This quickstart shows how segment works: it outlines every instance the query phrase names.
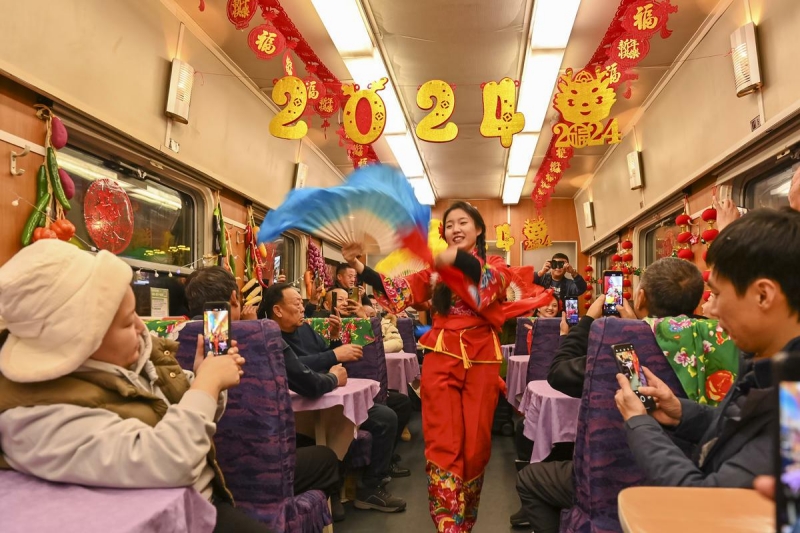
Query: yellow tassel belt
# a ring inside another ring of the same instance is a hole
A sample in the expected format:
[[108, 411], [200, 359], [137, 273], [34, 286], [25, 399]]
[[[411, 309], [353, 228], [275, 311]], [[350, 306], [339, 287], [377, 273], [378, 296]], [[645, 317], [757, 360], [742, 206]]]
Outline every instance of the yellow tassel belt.
[[496, 332], [492, 331], [492, 337], [495, 349], [496, 361], [477, 361], [469, 359], [463, 339], [463, 334], [473, 328], [468, 328], [459, 331], [459, 340], [460, 354], [453, 353], [447, 350], [445, 346], [443, 337], [445, 330], [441, 330], [433, 347], [426, 346], [421, 344], [422, 348], [447, 355], [462, 360], [465, 369], [471, 368], [473, 363], [482, 364], [500, 364], [503, 359], [498, 337]]

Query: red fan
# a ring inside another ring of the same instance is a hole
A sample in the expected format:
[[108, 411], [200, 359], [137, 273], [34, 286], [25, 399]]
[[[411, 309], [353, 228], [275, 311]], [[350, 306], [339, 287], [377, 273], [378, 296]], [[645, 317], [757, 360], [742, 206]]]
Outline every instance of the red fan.
[[511, 302], [518, 301], [522, 299], [534, 297], [542, 291], [541, 286], [537, 292], [537, 286], [533, 284], [534, 274], [534, 266], [522, 266], [520, 267], [510, 267], [512, 278], [508, 286], [506, 301]]

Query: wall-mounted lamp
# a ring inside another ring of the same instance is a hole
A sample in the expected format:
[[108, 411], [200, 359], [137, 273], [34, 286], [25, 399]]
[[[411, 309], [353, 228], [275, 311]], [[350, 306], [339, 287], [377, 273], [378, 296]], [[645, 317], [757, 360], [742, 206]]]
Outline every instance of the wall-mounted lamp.
[[194, 69], [187, 63], [176, 58], [172, 60], [172, 65], [166, 111], [166, 115], [175, 120], [184, 124], [188, 124], [188, 120], [194, 76]]
[[741, 97], [754, 92], [759, 89], [762, 85], [755, 33], [755, 25], [751, 22], [734, 31], [730, 37], [733, 64], [737, 96]]
[[634, 190], [642, 187], [641, 151], [634, 151], [627, 154], [627, 164], [628, 168], [630, 189]]
[[583, 203], [585, 223], [585, 227], [590, 228], [594, 226], [593, 203], [590, 201], [588, 201]]

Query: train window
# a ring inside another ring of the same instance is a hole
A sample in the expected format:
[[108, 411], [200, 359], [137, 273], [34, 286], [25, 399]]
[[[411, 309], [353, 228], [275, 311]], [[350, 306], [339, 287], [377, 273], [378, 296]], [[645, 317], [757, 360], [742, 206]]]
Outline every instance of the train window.
[[675, 224], [675, 218], [678, 213], [673, 213], [643, 232], [640, 242], [643, 247], [644, 254], [639, 256], [644, 258], [644, 264], [638, 265], [641, 267], [646, 267], [658, 260], [663, 258], [672, 256], [674, 247], [677, 245], [676, 237], [679, 229]]
[[66, 147], [59, 151], [58, 162], [71, 176], [75, 184], [75, 194], [72, 200], [73, 209], [67, 212], [67, 218], [76, 226], [76, 238], [88, 245], [93, 244], [84, 220], [84, 199], [91, 184], [98, 179], [110, 179], [118, 183], [127, 194], [131, 204], [133, 215], [133, 227], [130, 242], [118, 255], [125, 258], [178, 267], [192, 264], [194, 260], [195, 202], [190, 194], [172, 187], [158, 177], [149, 175], [129, 165], [102, 159], [71, 147]]
[[596, 254], [596, 258], [597, 272], [595, 273], [595, 277], [600, 277], [605, 270], [609, 270], [614, 266], [611, 259], [614, 254], [616, 254], [618, 249], [616, 245], [613, 245], [603, 250]]
[[297, 239], [293, 235], [287, 234], [282, 234], [279, 238], [272, 242], [268, 247], [272, 253], [273, 259], [273, 264], [267, 266], [263, 274], [266, 280], [270, 280], [270, 283], [277, 282], [278, 277], [282, 272], [285, 276], [289, 283], [298, 278], [297, 266], [298, 262], [297, 257], [299, 246]]
[[792, 175], [800, 165], [785, 166], [781, 169], [751, 181], [745, 185], [745, 207], [752, 209], [765, 207], [772, 208], [779, 208], [789, 205], [788, 196]]

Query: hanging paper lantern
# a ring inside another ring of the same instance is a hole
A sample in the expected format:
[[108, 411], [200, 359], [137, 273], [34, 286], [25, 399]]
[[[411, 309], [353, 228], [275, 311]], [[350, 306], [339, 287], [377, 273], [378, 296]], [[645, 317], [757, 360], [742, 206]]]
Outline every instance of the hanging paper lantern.
[[689, 260], [693, 260], [694, 258], [694, 254], [692, 250], [688, 248], [683, 248], [679, 250], [678, 249], [677, 255], [679, 258]]
[[250, 33], [248, 37], [248, 45], [258, 59], [267, 60], [271, 59], [282, 53], [286, 46], [286, 38], [270, 23], [268, 22], [255, 27]]
[[593, 272], [593, 267], [591, 265], [587, 265], [584, 267], [584, 271], [587, 272]]
[[685, 214], [681, 214], [676, 217], [675, 221], [676, 225], [683, 226], [688, 225], [690, 224], [692, 219], [689, 215]]
[[692, 239], [693, 235], [692, 233], [688, 231], [684, 231], [684, 232], [679, 233], [676, 238], [677, 242], [681, 244], [685, 244], [690, 242]]
[[630, 292], [626, 291], [624, 292], [623, 293], [623, 298], [626, 300], [630, 300], [632, 295], [631, 294]]
[[713, 208], [709, 208], [705, 210], [704, 210], [701, 216], [703, 221], [708, 222], [712, 222], [717, 220], [717, 210]]
[[630, 287], [632, 286], [631, 281], [632, 280], [625, 278], [627, 279], [623, 279], [623, 287]]
[[714, 228], [711, 228], [704, 231], [703, 232], [701, 236], [703, 240], [709, 243], [715, 239], [718, 235], [720, 231]]
[[618, 263], [622, 261], [622, 259], [621, 255], [617, 254], [613, 254], [611, 258], [612, 263]]
[[133, 211], [130, 200], [126, 192], [115, 180], [105, 179], [100, 179], [93, 182], [87, 190], [84, 201], [84, 218], [88, 234], [98, 248], [118, 254], [124, 251], [130, 243], [133, 233]]
[[630, 253], [624, 253], [626, 254], [622, 254], [621, 259], [624, 262], [631, 262], [633, 259], [633, 255]]
[[593, 296], [591, 292], [588, 292], [584, 294], [584, 299], [587, 300], [587, 301], [592, 299], [592, 295]]
[[593, 277], [589, 274], [583, 276], [584, 279], [587, 283], [592, 281], [593, 279]]
[[249, 25], [251, 20], [255, 14], [257, 7], [257, 0], [228, 0], [226, 8], [227, 16], [230, 22], [235, 26], [237, 30], [241, 30], [246, 29]]
[[624, 275], [628, 275], [631, 274], [632, 271], [631, 270], [629, 267], [622, 267], [622, 269], [621, 269]]
[[633, 243], [629, 240], [625, 240], [620, 244], [621, 248], [625, 250], [629, 250], [633, 248]]
[[584, 308], [587, 310], [591, 308], [592, 304], [591, 302], [587, 302], [584, 304]]

